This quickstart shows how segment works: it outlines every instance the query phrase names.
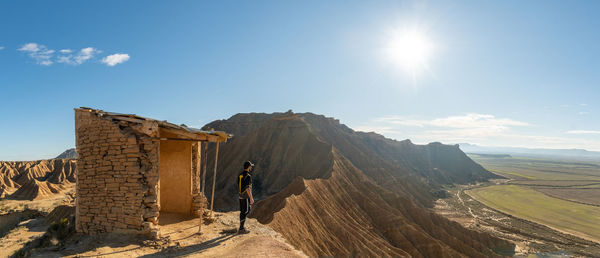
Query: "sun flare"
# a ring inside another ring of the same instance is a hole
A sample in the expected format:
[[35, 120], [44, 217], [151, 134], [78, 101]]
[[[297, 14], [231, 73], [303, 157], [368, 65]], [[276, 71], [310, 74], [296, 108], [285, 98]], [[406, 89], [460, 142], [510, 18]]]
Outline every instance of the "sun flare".
[[385, 56], [393, 64], [408, 73], [415, 81], [417, 75], [427, 70], [429, 61], [433, 51], [433, 45], [427, 36], [421, 31], [417, 29], [406, 29], [393, 32], [388, 39]]

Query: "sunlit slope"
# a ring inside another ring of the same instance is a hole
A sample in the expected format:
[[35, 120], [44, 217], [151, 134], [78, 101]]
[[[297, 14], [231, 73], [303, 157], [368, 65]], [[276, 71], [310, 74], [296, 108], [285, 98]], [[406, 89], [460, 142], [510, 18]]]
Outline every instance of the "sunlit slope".
[[466, 191], [472, 197], [488, 206], [517, 217], [537, 222], [559, 230], [597, 241], [600, 241], [600, 207], [581, 204], [562, 200], [550, 197], [539, 192], [528, 188], [514, 185], [497, 185]]

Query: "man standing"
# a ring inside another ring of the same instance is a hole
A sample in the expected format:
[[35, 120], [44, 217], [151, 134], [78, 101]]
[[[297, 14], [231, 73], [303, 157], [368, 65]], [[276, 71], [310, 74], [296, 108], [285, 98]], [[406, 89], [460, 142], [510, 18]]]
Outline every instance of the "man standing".
[[239, 174], [238, 179], [238, 188], [240, 208], [240, 226], [238, 232], [244, 234], [250, 232], [244, 228], [244, 224], [246, 219], [247, 214], [250, 212], [250, 205], [254, 203], [254, 200], [252, 194], [252, 179], [250, 173], [255, 165], [249, 161], [245, 161], [243, 166], [244, 170]]

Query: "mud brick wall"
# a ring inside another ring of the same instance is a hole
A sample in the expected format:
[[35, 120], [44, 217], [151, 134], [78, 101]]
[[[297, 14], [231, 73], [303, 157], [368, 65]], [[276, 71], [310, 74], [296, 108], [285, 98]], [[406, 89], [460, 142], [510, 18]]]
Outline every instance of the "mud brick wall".
[[158, 193], [159, 167], [159, 141], [153, 141], [152, 137], [158, 133], [158, 124], [141, 124], [115, 120], [84, 110], [76, 110], [75, 118], [77, 150], [79, 154], [76, 193], [76, 230], [81, 233], [92, 234], [107, 232], [134, 232], [145, 233], [155, 237], [161, 236], [157, 226], [159, 211]]

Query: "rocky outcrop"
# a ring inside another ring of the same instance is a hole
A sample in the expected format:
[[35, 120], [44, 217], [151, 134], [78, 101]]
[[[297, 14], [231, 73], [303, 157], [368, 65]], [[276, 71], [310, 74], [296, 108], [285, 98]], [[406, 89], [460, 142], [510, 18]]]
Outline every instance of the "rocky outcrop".
[[[430, 212], [427, 208], [435, 199], [435, 193], [445, 184], [474, 182], [496, 177], [472, 161], [456, 147], [434, 143], [427, 145], [415, 145], [407, 141], [394, 141], [372, 133], [356, 132], [333, 119], [308, 113], [304, 114], [294, 114], [289, 112], [272, 114], [237, 114], [229, 120], [216, 121], [204, 127], [235, 133], [236, 137], [220, 149], [220, 157], [215, 206], [220, 209], [231, 210], [236, 209], [235, 189], [235, 179], [244, 160], [253, 160], [256, 164], [254, 177], [254, 192], [257, 199], [264, 199], [256, 204], [251, 215], [263, 223], [268, 224], [287, 238], [290, 242], [310, 256], [400, 256], [433, 257], [494, 256], [496, 249], [510, 250], [513, 246], [505, 241], [483, 234], [468, 230], [457, 224]], [[212, 181], [209, 174], [207, 181]]]

